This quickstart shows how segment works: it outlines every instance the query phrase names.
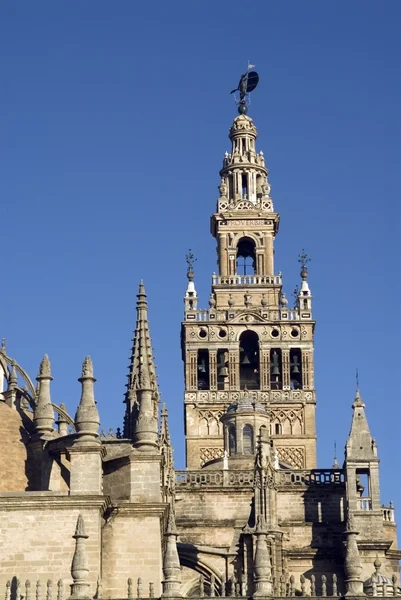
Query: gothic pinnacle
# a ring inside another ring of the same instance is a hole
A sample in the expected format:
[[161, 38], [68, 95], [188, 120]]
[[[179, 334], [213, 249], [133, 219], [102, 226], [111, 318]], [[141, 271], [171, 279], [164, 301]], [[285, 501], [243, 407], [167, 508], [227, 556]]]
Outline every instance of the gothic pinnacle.
[[159, 436], [159, 443], [162, 444], [171, 445], [171, 441], [169, 428], [168, 421], [168, 413], [167, 408], [164, 403], [161, 412], [161, 422]]
[[13, 360], [11, 364], [11, 369], [9, 379], [9, 389], [15, 389], [18, 383], [17, 373], [16, 368], [16, 364], [14, 360]]
[[156, 373], [150, 336], [147, 312], [147, 304], [145, 288], [141, 280], [137, 297], [137, 318], [132, 351], [131, 355], [126, 398], [126, 428], [125, 435], [132, 438], [135, 446], [145, 451], [146, 447], [156, 447], [158, 436], [158, 428], [157, 407], [159, 396], [156, 379]]
[[33, 421], [36, 431], [40, 434], [48, 434], [53, 432], [54, 413], [51, 402], [50, 389], [50, 383], [53, 379], [51, 375], [51, 367], [49, 359], [46, 354], [41, 362], [38, 375], [36, 379], [39, 387], [38, 391], [37, 402], [34, 411], [34, 416]]
[[75, 419], [76, 432], [79, 436], [77, 442], [81, 443], [88, 442], [98, 441], [98, 429], [100, 424], [98, 412], [94, 395], [94, 383], [96, 380], [93, 375], [93, 365], [90, 356], [86, 356], [82, 366], [82, 375], [78, 380], [82, 386], [81, 398], [76, 412]]

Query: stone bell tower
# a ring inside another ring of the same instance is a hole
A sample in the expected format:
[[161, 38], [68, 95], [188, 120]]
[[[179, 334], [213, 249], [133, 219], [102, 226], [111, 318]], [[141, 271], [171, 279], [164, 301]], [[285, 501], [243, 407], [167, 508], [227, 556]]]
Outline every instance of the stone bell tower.
[[[312, 297], [307, 280], [307, 255], [301, 254], [301, 284], [294, 308], [289, 308], [283, 288], [281, 273], [275, 273], [274, 256], [274, 241], [279, 229], [279, 214], [274, 210], [264, 155], [256, 149], [257, 130], [251, 118], [244, 113], [234, 119], [229, 132], [231, 152], [224, 155], [216, 211], [211, 218], [211, 232], [217, 241], [218, 273], [212, 274], [212, 284], [208, 310], [198, 310], [192, 261], [188, 270], [189, 285], [184, 298], [185, 314], [182, 326], [182, 351], [185, 370], [185, 415], [187, 468], [212, 468], [215, 460], [227, 453], [254, 454], [259, 430], [258, 419], [249, 418], [247, 423], [241, 424], [241, 431], [230, 432], [223, 424], [227, 408], [247, 394], [255, 405], [264, 406], [268, 420], [266, 426], [280, 464], [285, 467], [307, 469], [316, 468], [315, 406], [316, 402], [314, 386]], [[243, 440], [244, 431], [249, 439]]]

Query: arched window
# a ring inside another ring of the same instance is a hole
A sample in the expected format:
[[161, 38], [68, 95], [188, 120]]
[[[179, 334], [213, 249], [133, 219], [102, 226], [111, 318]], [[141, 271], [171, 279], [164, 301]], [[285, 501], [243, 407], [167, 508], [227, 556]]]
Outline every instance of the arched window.
[[229, 454], [230, 456], [236, 453], [236, 431], [234, 426], [230, 426], [228, 432], [228, 444]]
[[240, 389], [259, 389], [260, 387], [259, 347], [259, 339], [256, 333], [248, 330], [242, 333], [240, 337]]
[[251, 275], [256, 274], [256, 254], [255, 243], [252, 239], [247, 237], [244, 237], [239, 240], [237, 247], [237, 258], [236, 267], [238, 275]]
[[244, 426], [243, 431], [243, 454], [246, 455], [252, 455], [254, 452], [254, 450], [253, 427], [252, 426], [248, 424]]

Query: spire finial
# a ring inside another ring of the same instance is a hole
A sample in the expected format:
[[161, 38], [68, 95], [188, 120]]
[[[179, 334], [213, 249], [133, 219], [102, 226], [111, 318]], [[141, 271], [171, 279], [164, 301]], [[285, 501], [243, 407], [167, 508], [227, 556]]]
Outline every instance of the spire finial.
[[302, 249], [298, 257], [298, 262], [300, 263], [301, 267], [301, 277], [304, 282], [307, 278], [308, 274], [307, 265], [311, 260], [307, 253], [306, 253], [304, 249]]
[[235, 95], [235, 92], [239, 92], [239, 99], [234, 96], [235, 101], [237, 105], [239, 115], [246, 115], [248, 111], [249, 99], [249, 94], [255, 89], [258, 84], [259, 80], [259, 74], [255, 71], [250, 70], [256, 66], [251, 64], [250, 64], [248, 60], [248, 64], [247, 71], [243, 74], [242, 74], [237, 88], [233, 89], [230, 93]]
[[0, 352], [5, 355], [6, 355], [6, 339], [3, 337], [1, 341], [1, 343]]
[[356, 388], [358, 391], [359, 387], [359, 372], [357, 367], [356, 369]]
[[365, 405], [361, 397], [359, 387], [357, 387], [354, 401], [352, 405], [352, 408], [365, 408]]
[[78, 380], [82, 386], [80, 402], [77, 409], [75, 417], [75, 422], [76, 430], [79, 435], [77, 439], [77, 443], [88, 443], [98, 442], [98, 430], [100, 423], [99, 416], [94, 395], [94, 384], [96, 380], [93, 375], [93, 365], [90, 355], [84, 359], [82, 366], [82, 375]]
[[194, 254], [191, 249], [189, 249], [187, 254], [186, 255], [186, 262], [188, 266], [187, 271], [187, 277], [189, 281], [193, 280], [195, 275], [194, 270], [194, 265], [197, 260]]

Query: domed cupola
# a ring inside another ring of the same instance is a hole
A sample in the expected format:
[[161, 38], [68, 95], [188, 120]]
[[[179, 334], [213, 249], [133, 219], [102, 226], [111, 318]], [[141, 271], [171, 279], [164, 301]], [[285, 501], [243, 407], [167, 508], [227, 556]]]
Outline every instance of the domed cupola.
[[224, 446], [227, 453], [230, 457], [238, 457], [253, 456], [255, 452], [256, 439], [263, 431], [268, 432], [269, 422], [268, 414], [263, 404], [254, 399], [247, 389], [240, 396], [237, 401], [231, 404], [221, 418], [224, 428]]

